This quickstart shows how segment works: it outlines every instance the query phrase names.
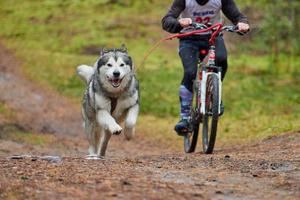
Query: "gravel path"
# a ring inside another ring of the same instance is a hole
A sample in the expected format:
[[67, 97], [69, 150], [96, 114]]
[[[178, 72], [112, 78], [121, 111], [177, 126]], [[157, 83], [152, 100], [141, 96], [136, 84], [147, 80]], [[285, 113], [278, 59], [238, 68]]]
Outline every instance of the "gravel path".
[[[125, 142], [122, 137], [114, 137], [109, 145], [108, 154], [104, 160], [87, 160], [83, 158], [87, 144], [81, 125], [80, 107], [71, 103], [66, 99], [55, 92], [37, 85], [28, 80], [19, 72], [18, 67], [22, 64], [15, 59], [11, 52], [0, 45], [0, 101], [6, 105], [16, 113], [14, 124], [22, 129], [45, 134], [51, 134], [55, 139], [50, 146], [25, 145], [2, 139], [0, 134], [0, 189], [0, 199], [143, 199], [222, 199], [226, 200], [265, 199], [300, 199], [300, 132], [289, 133], [267, 139], [257, 144], [250, 146], [240, 146], [218, 150], [212, 155], [205, 155], [200, 153], [186, 154], [169, 149], [160, 142], [151, 140], [138, 133], [136, 138], [131, 142]], [[46, 157], [41, 155], [57, 153], [59, 157]], [[0, 120], [0, 132], [7, 124]], [[16, 153], [27, 156], [10, 157]]]

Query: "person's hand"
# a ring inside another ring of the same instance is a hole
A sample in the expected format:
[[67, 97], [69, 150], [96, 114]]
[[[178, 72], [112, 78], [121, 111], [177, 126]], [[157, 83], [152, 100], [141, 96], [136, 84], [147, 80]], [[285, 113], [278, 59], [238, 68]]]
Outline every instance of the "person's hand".
[[244, 32], [242, 33], [248, 32], [250, 28], [249, 24], [241, 22], [240, 21], [237, 25], [239, 33], [240, 32]]
[[183, 28], [190, 26], [192, 23], [192, 19], [190, 18], [182, 18], [178, 20], [178, 21]]

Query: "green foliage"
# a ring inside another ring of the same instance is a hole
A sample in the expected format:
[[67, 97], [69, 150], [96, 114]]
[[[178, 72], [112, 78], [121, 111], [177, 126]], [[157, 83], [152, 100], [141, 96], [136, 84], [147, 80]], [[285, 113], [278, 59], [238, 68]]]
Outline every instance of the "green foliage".
[[140, 70], [139, 73], [141, 88], [141, 100], [142, 104], [141, 111], [148, 114], [150, 110], [151, 113], [162, 117], [171, 115], [172, 116], [177, 116], [179, 111], [178, 104], [179, 100], [178, 95], [178, 90], [182, 74], [177, 72], [182, 70], [177, 67], [172, 68], [174, 69], [168, 68], [164, 68], [162, 65], [160, 68], [152, 70]]
[[[278, 69], [281, 67], [278, 63], [280, 53], [281, 54], [289, 55], [292, 58], [300, 53], [299, 43], [300, 45], [300, 39], [298, 35], [298, 31], [300, 27], [299, 21], [300, 19], [300, 2], [295, 0], [291, 0], [289, 1], [278, 1], [275, 3], [271, 3], [267, 4], [265, 11], [266, 15], [265, 15], [263, 20], [262, 27], [263, 31], [261, 40], [269, 47], [268, 50], [271, 59], [270, 66], [270, 70], [275, 70], [275, 73], [278, 73]], [[292, 61], [289, 66], [291, 72], [298, 70]]]
[[291, 73], [300, 72], [295, 61], [299, 57], [300, 49], [300, 38], [298, 35], [298, 31], [300, 28], [300, 1], [296, 0], [281, 1], [269, 0], [260, 0], [258, 1], [239, 1], [243, 6], [247, 12], [253, 32], [248, 39], [248, 41], [244, 46], [248, 46], [251, 52], [259, 52], [269, 56], [269, 71], [274, 74], [280, 74], [280, 71], [282, 62], [279, 63], [280, 57], [289, 57], [286, 60], [287, 67], [284, 73]]
[[15, 112], [13, 112], [10, 108], [9, 109], [7, 105], [1, 102], [0, 103], [0, 118], [2, 117], [9, 121], [10, 120], [14, 118], [15, 116]]

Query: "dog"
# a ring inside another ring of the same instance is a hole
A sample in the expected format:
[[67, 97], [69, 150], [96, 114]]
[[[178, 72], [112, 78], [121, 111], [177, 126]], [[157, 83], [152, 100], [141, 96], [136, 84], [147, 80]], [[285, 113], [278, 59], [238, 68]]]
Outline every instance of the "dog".
[[[139, 111], [139, 84], [134, 72], [134, 68], [131, 57], [128, 54], [126, 47], [122, 46], [121, 48], [111, 49], [102, 49], [99, 57], [94, 66], [83, 65], [77, 66], [77, 74], [87, 85], [83, 98], [82, 107], [82, 114], [84, 122], [84, 127], [89, 143], [89, 153], [88, 157], [95, 158], [104, 157], [108, 143], [112, 135], [119, 135], [123, 130], [125, 138], [125, 139], [130, 140], [134, 136], [135, 128]], [[124, 121], [124, 129], [119, 125]]]

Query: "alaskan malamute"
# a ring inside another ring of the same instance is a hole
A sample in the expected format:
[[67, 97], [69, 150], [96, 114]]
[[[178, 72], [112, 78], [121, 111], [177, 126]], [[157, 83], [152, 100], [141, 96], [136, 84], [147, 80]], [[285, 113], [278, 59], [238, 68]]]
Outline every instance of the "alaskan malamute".
[[138, 82], [135, 76], [134, 70], [131, 57], [129, 56], [125, 47], [118, 49], [101, 49], [100, 56], [94, 66], [80, 65], [77, 69], [77, 75], [87, 83], [87, 87], [83, 98], [82, 109], [82, 113], [84, 121], [84, 125], [87, 135], [89, 143], [89, 158], [95, 158], [106, 155], [105, 154], [108, 142], [112, 134], [117, 135], [122, 132], [122, 128], [120, 125], [124, 120], [124, 127], [123, 131], [126, 139], [130, 140], [133, 136], [139, 110], [139, 89]]

